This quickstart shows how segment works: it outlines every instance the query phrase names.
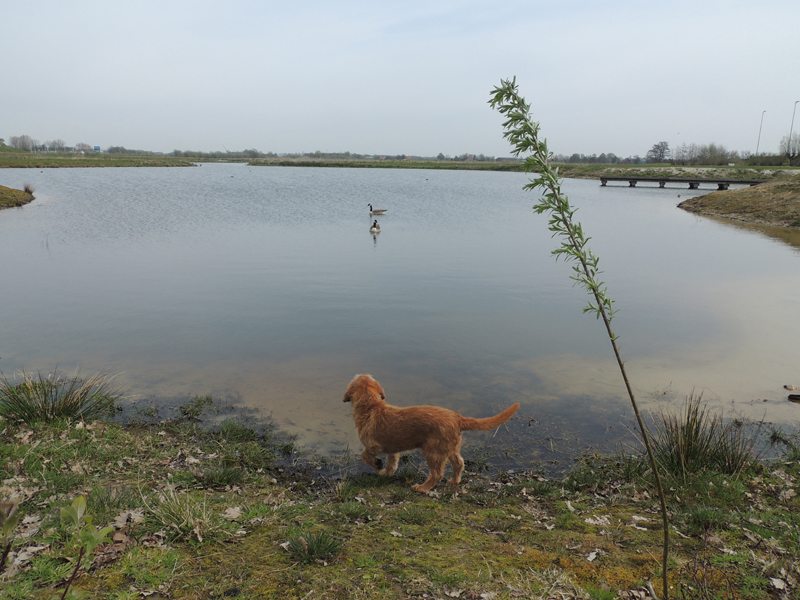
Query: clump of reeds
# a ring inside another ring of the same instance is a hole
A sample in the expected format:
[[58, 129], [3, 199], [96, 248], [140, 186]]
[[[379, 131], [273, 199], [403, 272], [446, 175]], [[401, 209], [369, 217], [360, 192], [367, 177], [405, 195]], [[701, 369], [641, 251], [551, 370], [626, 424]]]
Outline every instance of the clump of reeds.
[[70, 378], [62, 377], [56, 372], [46, 376], [40, 372], [35, 376], [24, 373], [20, 383], [11, 383], [4, 374], [0, 374], [0, 416], [9, 420], [22, 421], [31, 426], [38, 424], [73, 419], [86, 421], [112, 415], [117, 411], [116, 402], [123, 394], [111, 385], [111, 377], [101, 372], [82, 379], [78, 374]]
[[728, 475], [737, 475], [756, 461], [755, 446], [757, 437], [748, 432], [741, 421], [733, 420], [725, 422], [720, 412], [712, 412], [702, 401], [702, 395], [691, 394], [687, 399], [681, 412], [677, 414], [662, 411], [654, 425], [656, 433], [653, 437], [653, 448], [658, 462], [665, 471], [685, 481], [689, 475], [711, 470]]
[[316, 533], [291, 536], [288, 540], [288, 550], [293, 559], [297, 560], [304, 563], [314, 563], [318, 561], [324, 561], [335, 557], [341, 552], [342, 546], [342, 541], [323, 530]]
[[25, 192], [32, 195], [33, 194], [35, 190], [31, 183], [25, 183], [23, 188]]
[[163, 530], [167, 532], [167, 538], [172, 541], [180, 541], [185, 542], [194, 539], [201, 543], [205, 540], [218, 540], [225, 533], [220, 518], [209, 511], [206, 497], [200, 503], [189, 494], [177, 493], [173, 487], [169, 487], [164, 493], [159, 494], [156, 499], [141, 497], [147, 510], [146, 525], [154, 530]]

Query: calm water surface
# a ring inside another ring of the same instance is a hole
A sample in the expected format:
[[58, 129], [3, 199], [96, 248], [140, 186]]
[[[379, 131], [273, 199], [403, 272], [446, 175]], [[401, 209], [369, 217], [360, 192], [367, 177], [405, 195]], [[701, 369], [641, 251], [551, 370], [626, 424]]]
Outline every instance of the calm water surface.
[[[625, 434], [632, 414], [601, 322], [580, 313], [587, 297], [569, 281], [570, 268], [549, 255], [554, 246], [544, 217], [533, 214], [534, 195], [522, 191], [525, 174], [442, 171], [273, 168], [208, 163], [196, 168], [152, 168], [0, 170], [0, 184], [19, 188], [31, 182], [38, 198], [26, 208], [0, 211], [1, 288], [0, 370], [10, 377], [22, 369], [120, 373], [117, 379], [140, 401], [205, 394], [232, 399], [271, 416], [305, 445], [328, 453], [360, 448], [342, 392], [355, 373], [370, 372], [383, 384], [389, 401], [399, 405], [439, 404], [473, 416], [488, 416], [516, 401], [523, 403], [518, 418], [502, 433], [471, 434], [467, 445], [514, 438], [537, 461], [585, 446], [611, 446]], [[602, 187], [596, 181], [566, 180], [564, 185], [605, 271], [603, 276], [619, 311], [614, 323], [640, 401], [653, 410], [678, 405], [694, 389], [723, 410], [797, 427], [800, 407], [787, 402], [783, 384], [800, 385], [800, 239], [785, 232], [747, 229], [690, 215], [676, 208], [679, 198], [709, 190]], [[377, 236], [371, 236], [367, 203], [388, 210]]]

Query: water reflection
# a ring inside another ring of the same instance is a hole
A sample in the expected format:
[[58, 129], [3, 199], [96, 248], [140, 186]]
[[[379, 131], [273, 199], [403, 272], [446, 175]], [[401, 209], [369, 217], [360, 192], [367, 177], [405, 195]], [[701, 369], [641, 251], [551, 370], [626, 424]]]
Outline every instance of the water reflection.
[[705, 217], [711, 220], [741, 229], [746, 231], [760, 233], [768, 237], [785, 243], [796, 249], [800, 249], [800, 230], [783, 227], [766, 225], [752, 224], [720, 217]]

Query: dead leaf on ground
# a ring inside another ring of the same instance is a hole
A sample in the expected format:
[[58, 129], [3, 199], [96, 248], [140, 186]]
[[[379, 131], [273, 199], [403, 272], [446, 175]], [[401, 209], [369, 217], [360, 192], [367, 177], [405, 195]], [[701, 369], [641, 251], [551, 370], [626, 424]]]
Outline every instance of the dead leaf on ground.
[[608, 516], [600, 516], [594, 515], [593, 517], [589, 517], [584, 519], [587, 524], [598, 526], [610, 526], [611, 524], [610, 520]]
[[112, 543], [100, 545], [96, 551], [96, 556], [92, 567], [97, 567], [109, 564], [120, 558], [125, 551], [130, 547], [136, 545], [135, 539], [119, 531], [114, 533]]
[[143, 509], [139, 508], [129, 511], [124, 511], [111, 522], [111, 526], [115, 527], [115, 529], [123, 529], [128, 523], [135, 524], [144, 522], [144, 514]]
[[226, 509], [223, 513], [223, 518], [234, 521], [241, 517], [242, 513], [241, 507], [236, 506], [234, 507], [230, 507]]

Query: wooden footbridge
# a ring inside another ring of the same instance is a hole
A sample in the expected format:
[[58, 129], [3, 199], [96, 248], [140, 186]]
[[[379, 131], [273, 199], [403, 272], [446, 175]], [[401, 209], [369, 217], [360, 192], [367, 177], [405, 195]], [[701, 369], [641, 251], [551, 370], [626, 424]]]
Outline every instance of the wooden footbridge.
[[601, 186], [606, 186], [607, 182], [612, 181], [627, 181], [630, 187], [635, 187], [638, 182], [657, 182], [659, 188], [665, 188], [667, 183], [687, 183], [689, 189], [699, 189], [699, 185], [702, 183], [716, 184], [718, 190], [727, 190], [731, 184], [749, 185], [752, 186], [763, 182], [766, 180], [726, 179], [700, 178], [678, 177], [649, 177], [627, 176], [604, 176], [600, 178]]

